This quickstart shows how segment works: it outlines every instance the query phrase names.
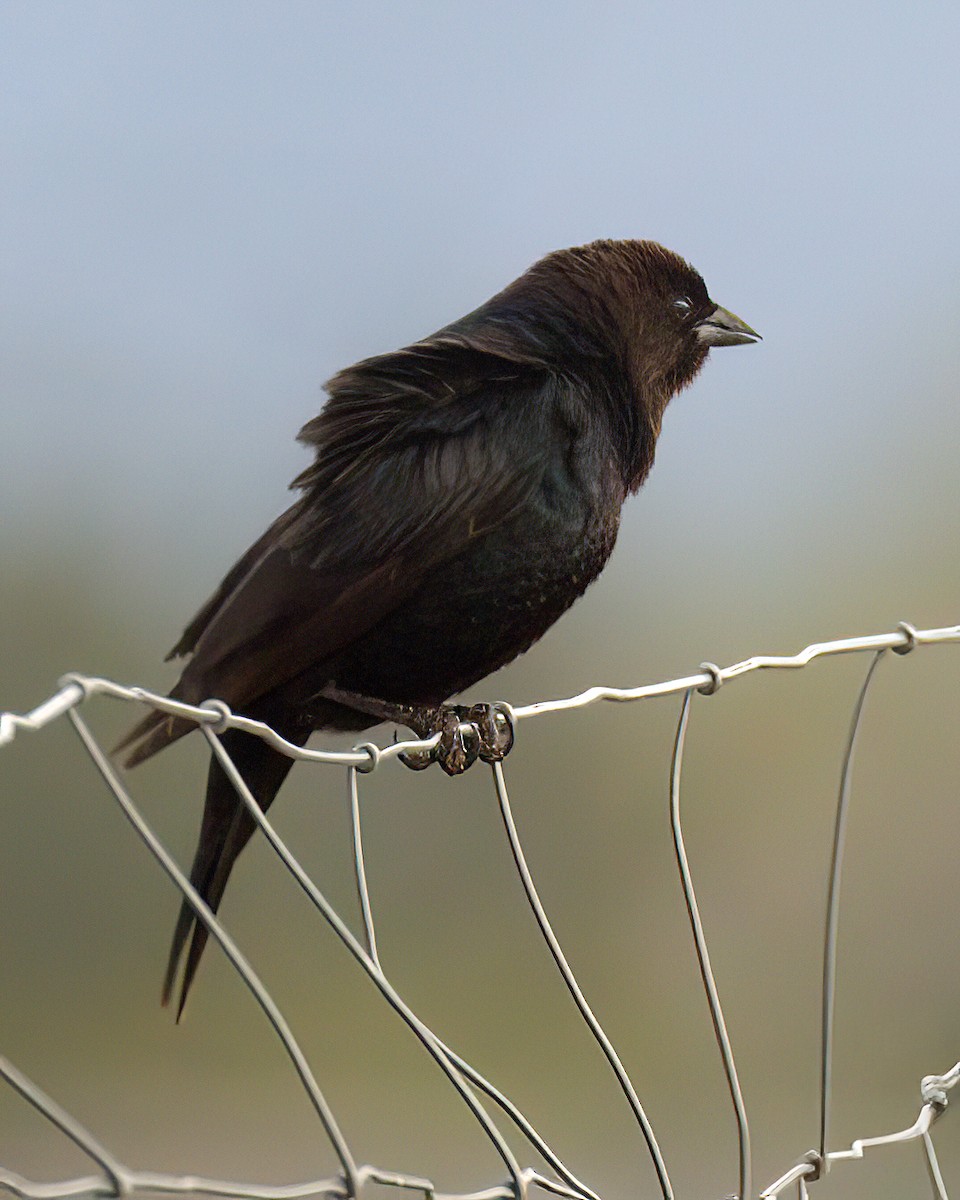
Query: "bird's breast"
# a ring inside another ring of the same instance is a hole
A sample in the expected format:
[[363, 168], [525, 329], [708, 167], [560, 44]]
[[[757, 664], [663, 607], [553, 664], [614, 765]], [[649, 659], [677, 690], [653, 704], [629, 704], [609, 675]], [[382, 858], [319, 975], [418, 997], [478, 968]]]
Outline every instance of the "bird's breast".
[[440, 703], [513, 660], [539, 639], [599, 575], [613, 548], [619, 523], [620, 505], [614, 498], [596, 493], [588, 499], [547, 483], [508, 521], [473, 540], [465, 551], [428, 574], [409, 600], [339, 658], [333, 673], [339, 686], [359, 693], [407, 702]]

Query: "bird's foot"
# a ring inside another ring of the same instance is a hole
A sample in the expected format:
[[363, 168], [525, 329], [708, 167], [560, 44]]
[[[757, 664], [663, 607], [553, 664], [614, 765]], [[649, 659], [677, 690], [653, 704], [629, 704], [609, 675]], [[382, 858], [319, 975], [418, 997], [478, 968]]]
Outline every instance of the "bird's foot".
[[424, 770], [436, 761], [448, 775], [463, 774], [479, 757], [479, 734], [475, 727], [466, 723], [464, 717], [466, 710], [464, 706], [452, 705], [434, 708], [424, 707], [405, 722], [424, 741], [439, 733], [439, 741], [432, 749], [408, 751], [399, 755], [400, 761], [413, 770]]
[[401, 761], [411, 769], [422, 770], [436, 761], [447, 775], [462, 774], [478, 759], [488, 763], [500, 762], [514, 745], [513, 719], [503, 705], [479, 703], [472, 706], [452, 705], [419, 709], [406, 723], [424, 740], [440, 733], [440, 738], [436, 746], [427, 751], [414, 751], [400, 755]]
[[501, 761], [512, 747], [514, 740], [513, 719], [504, 705], [479, 703], [469, 707], [460, 705], [409, 705], [386, 701], [345, 690], [329, 684], [319, 695], [377, 719], [403, 725], [413, 730], [419, 738], [426, 740], [440, 733], [438, 744], [429, 750], [408, 752], [400, 755], [401, 761], [412, 769], [421, 771], [436, 761], [448, 775], [462, 774], [478, 759], [490, 763]]
[[492, 763], [502, 761], [512, 748], [515, 740], [514, 719], [511, 712], [503, 703], [477, 703], [467, 710], [466, 719], [477, 728], [480, 739], [479, 757], [483, 762]]

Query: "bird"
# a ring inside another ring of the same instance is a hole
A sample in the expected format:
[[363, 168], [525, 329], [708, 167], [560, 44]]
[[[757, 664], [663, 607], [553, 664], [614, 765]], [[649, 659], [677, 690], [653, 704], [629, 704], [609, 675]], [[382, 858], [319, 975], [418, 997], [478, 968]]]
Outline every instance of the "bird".
[[[316, 730], [360, 731], [387, 719], [401, 721], [424, 737], [437, 728], [458, 730], [463, 712], [446, 702], [531, 647], [600, 574], [615, 545], [623, 503], [648, 478], [668, 401], [693, 381], [713, 347], [756, 343], [761, 335], [711, 299], [701, 275], [681, 257], [651, 240], [601, 240], [548, 254], [477, 309], [405, 348], [367, 358], [339, 372], [325, 385], [326, 405], [297, 435], [314, 459], [290, 485], [299, 495], [230, 570], [167, 656], [189, 659], [169, 697], [194, 705], [214, 697], [301, 747]], [[216, 913], [231, 871], [256, 826], [217, 759], [211, 756], [201, 828], [189, 881]], [[221, 740], [262, 811], [269, 809], [293, 760], [249, 733], [230, 728]], [[179, 1022], [207, 940], [207, 929], [184, 898], [175, 928], [161, 997], [168, 1006], [180, 977]], [[192, 721], [153, 710], [115, 747], [133, 768], [196, 727]], [[503, 752], [502, 714], [479, 709], [480, 740], [492, 759]], [[476, 757], [448, 739], [440, 764], [454, 774]]]

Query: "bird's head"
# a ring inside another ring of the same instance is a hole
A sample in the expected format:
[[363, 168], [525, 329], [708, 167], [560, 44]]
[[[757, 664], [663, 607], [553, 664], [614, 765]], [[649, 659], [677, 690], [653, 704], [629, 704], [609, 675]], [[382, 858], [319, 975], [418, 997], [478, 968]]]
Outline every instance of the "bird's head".
[[642, 399], [661, 410], [671, 396], [691, 382], [703, 364], [711, 347], [754, 343], [761, 337], [738, 317], [712, 300], [700, 274], [679, 256], [653, 241], [598, 241], [551, 254], [532, 267], [527, 277], [566, 314], [570, 330], [578, 330], [580, 346], [589, 349], [590, 357], [613, 359], [628, 372], [632, 386]]

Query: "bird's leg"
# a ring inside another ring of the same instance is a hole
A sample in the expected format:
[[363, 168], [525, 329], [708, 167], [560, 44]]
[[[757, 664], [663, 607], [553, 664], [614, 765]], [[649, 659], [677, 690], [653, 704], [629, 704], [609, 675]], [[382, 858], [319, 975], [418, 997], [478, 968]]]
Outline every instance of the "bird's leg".
[[318, 695], [378, 719], [404, 725], [414, 731], [420, 739], [426, 740], [438, 733], [442, 735], [436, 747], [428, 751], [414, 751], [400, 756], [402, 762], [413, 770], [422, 770], [436, 761], [448, 775], [461, 774], [479, 758], [488, 763], [502, 760], [512, 747], [514, 739], [513, 721], [502, 705], [480, 703], [469, 707], [458, 705], [410, 705], [387, 701], [338, 688], [335, 684], [328, 684]]
[[340, 688], [332, 682], [316, 693], [317, 697], [332, 701], [381, 721], [404, 725], [412, 729], [421, 737], [427, 737], [434, 730], [440, 715], [440, 708], [420, 705], [408, 705], [384, 700]]

